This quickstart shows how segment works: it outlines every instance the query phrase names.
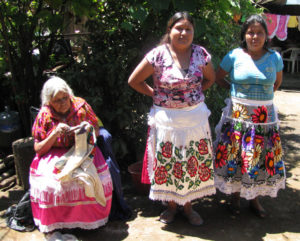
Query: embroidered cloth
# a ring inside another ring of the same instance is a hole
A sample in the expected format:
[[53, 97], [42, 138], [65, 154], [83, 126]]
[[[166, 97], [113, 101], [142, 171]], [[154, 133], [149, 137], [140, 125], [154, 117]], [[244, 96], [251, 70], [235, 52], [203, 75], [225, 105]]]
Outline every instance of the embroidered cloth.
[[213, 178], [213, 155], [210, 131], [208, 120], [210, 113], [204, 102], [197, 105], [180, 109], [174, 109], [154, 106], [149, 115], [149, 123], [150, 129], [147, 144], [147, 169], [149, 174], [151, 185], [149, 198], [154, 200], [169, 201], [174, 201], [181, 205], [201, 197], [214, 194], [215, 190]]
[[278, 128], [278, 116], [272, 100], [264, 101], [247, 100], [236, 98], [226, 100], [227, 105], [223, 110], [222, 118], [216, 127], [216, 141], [214, 144], [216, 150], [215, 159], [215, 186], [222, 192], [228, 194], [240, 192], [240, 196], [249, 199], [253, 199], [259, 195], [263, 196], [267, 195], [276, 198], [278, 190], [285, 188], [285, 168], [283, 160], [283, 153], [281, 141]]
[[[79, 129], [75, 130], [75, 145], [66, 153], [58, 159], [54, 166], [54, 171], [56, 174], [56, 179], [62, 182], [71, 181], [75, 181], [79, 182], [84, 185], [85, 191], [85, 196], [95, 198], [97, 202], [103, 206], [106, 206], [106, 201], [102, 184], [97, 174], [97, 170], [93, 162], [93, 156], [94, 156], [92, 152], [96, 143], [95, 131], [89, 123], [84, 121], [79, 125]], [[94, 143], [88, 143], [91, 135]]]

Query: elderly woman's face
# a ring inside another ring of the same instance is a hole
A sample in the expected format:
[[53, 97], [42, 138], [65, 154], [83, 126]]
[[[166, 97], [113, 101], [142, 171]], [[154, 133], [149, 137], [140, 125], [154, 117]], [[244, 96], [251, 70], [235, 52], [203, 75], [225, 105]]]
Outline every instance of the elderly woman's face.
[[55, 96], [51, 98], [50, 103], [50, 104], [54, 109], [57, 113], [62, 114], [64, 114], [68, 112], [71, 106], [70, 98], [69, 94], [64, 92], [60, 91]]

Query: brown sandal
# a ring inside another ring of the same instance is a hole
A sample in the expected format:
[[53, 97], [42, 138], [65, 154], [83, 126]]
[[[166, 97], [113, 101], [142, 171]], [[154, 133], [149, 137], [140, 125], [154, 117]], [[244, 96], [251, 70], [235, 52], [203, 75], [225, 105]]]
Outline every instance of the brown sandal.
[[232, 203], [228, 205], [228, 208], [233, 215], [239, 215], [240, 213], [240, 205], [238, 204]]
[[201, 226], [204, 222], [200, 215], [195, 211], [193, 209], [192, 211], [187, 214], [188, 213], [184, 213], [185, 216], [188, 220], [191, 225], [196, 226]]
[[160, 218], [160, 220], [159, 218], [160, 222], [167, 224], [168, 224], [172, 223], [175, 219], [176, 213], [177, 213], [175, 209], [175, 211], [173, 210], [167, 209], [161, 213]]
[[267, 214], [267, 213], [263, 208], [261, 209], [257, 207], [250, 202], [250, 203], [249, 207], [252, 212], [258, 217], [263, 219], [266, 218]]

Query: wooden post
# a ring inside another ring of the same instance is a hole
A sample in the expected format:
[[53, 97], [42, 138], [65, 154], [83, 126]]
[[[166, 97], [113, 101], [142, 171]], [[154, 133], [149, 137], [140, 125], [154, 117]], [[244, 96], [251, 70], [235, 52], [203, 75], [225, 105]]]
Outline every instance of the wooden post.
[[29, 175], [30, 165], [35, 155], [35, 152], [33, 147], [34, 145], [34, 141], [32, 137], [26, 137], [28, 138], [23, 138], [13, 142], [12, 146], [15, 162], [15, 166], [17, 178], [17, 184], [23, 188], [25, 190], [29, 189]]

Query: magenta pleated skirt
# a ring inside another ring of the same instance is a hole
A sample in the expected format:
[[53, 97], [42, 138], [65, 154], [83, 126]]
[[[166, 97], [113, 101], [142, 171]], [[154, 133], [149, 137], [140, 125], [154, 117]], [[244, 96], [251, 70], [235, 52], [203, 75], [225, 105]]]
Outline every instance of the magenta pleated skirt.
[[49, 232], [56, 229], [71, 228], [95, 229], [107, 223], [111, 207], [113, 185], [108, 167], [102, 154], [98, 147], [96, 147], [93, 161], [100, 179], [102, 183], [106, 200], [106, 205], [102, 206], [96, 202], [95, 198], [87, 197], [85, 194], [84, 186], [76, 181], [61, 182], [56, 179], [52, 171], [54, 168], [54, 162], [68, 150], [63, 148], [54, 148], [41, 158], [36, 154], [30, 168], [30, 190], [32, 211], [35, 223], [41, 232]]

